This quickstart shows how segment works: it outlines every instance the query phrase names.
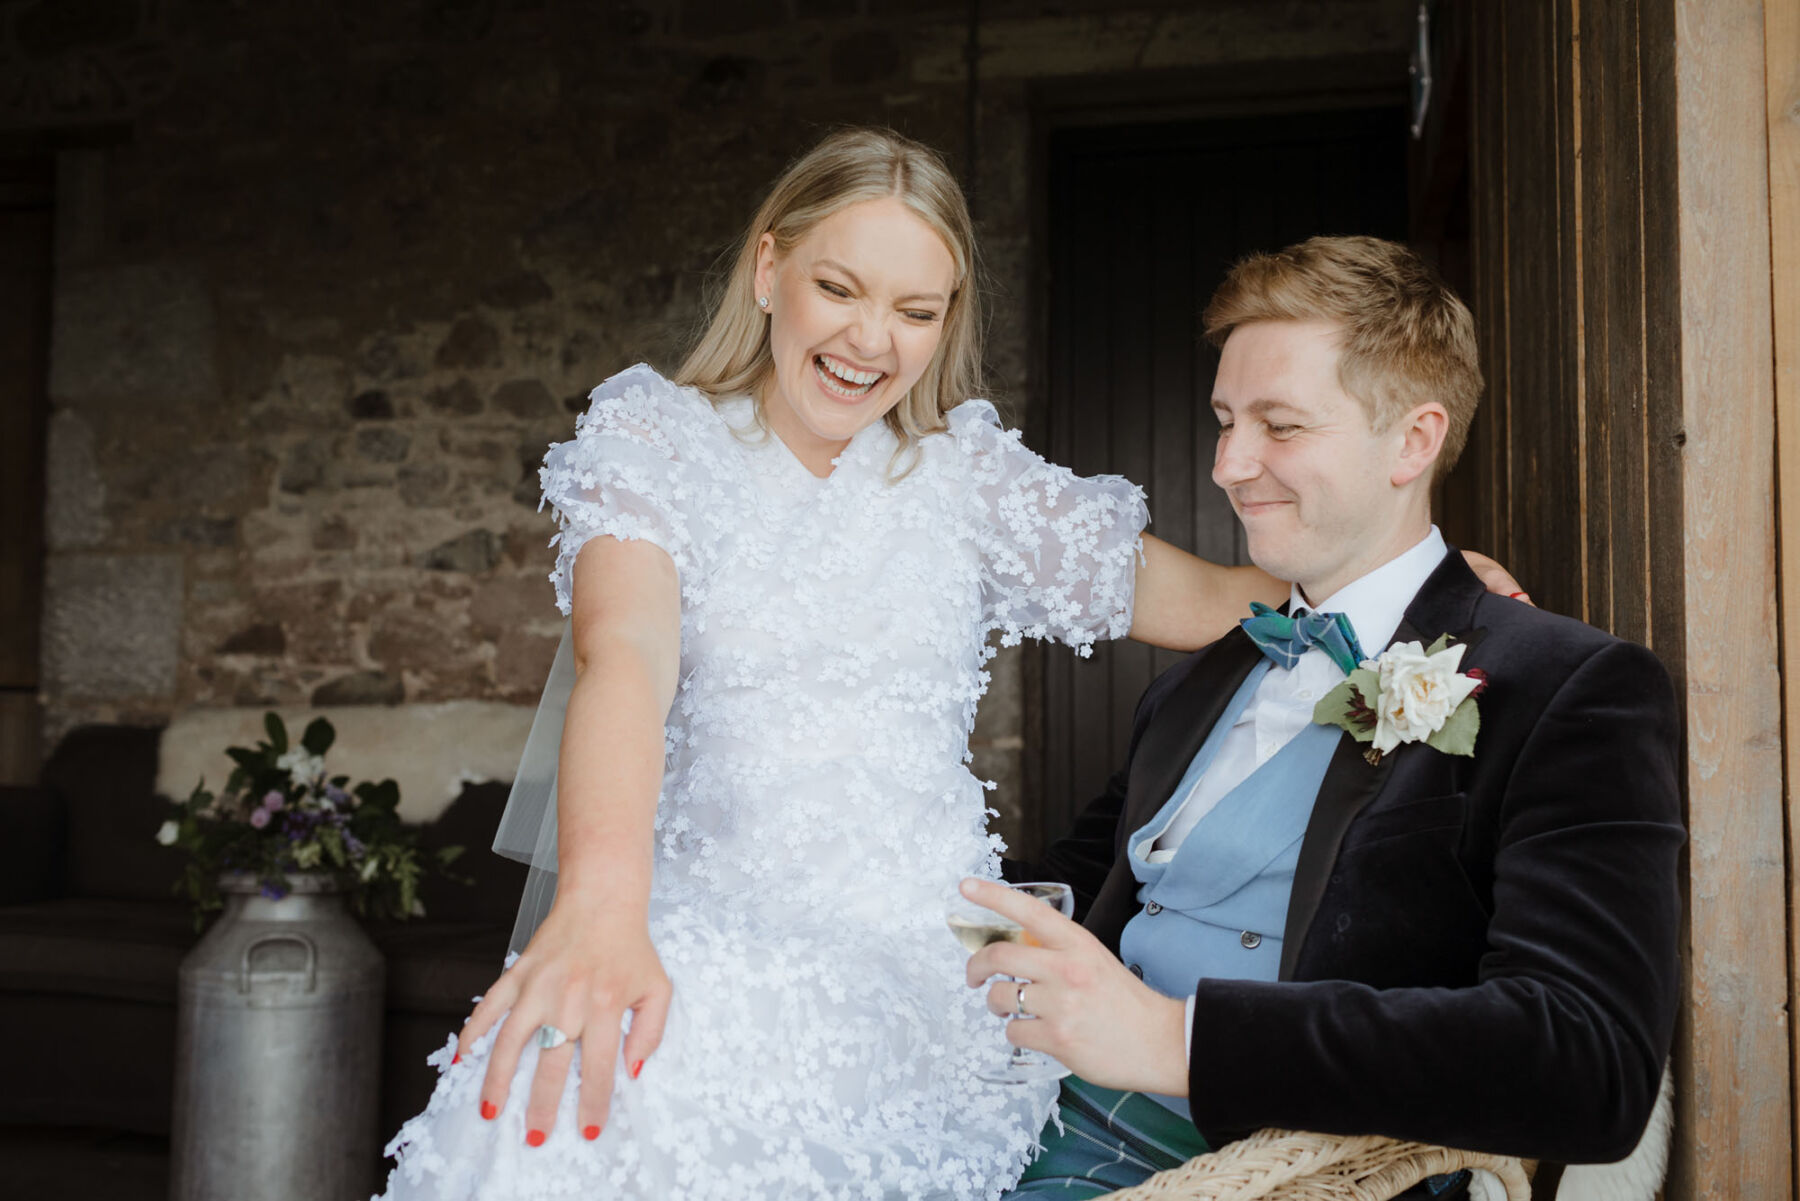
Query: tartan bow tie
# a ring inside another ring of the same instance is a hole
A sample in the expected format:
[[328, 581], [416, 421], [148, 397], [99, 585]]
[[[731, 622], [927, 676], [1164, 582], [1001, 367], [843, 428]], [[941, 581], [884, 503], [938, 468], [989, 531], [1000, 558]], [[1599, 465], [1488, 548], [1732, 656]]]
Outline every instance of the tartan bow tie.
[[1309, 648], [1318, 647], [1347, 675], [1362, 662], [1364, 655], [1348, 617], [1341, 613], [1322, 613], [1304, 610], [1291, 618], [1259, 602], [1251, 602], [1252, 617], [1241, 620], [1241, 627], [1267, 658], [1279, 666], [1292, 669]]

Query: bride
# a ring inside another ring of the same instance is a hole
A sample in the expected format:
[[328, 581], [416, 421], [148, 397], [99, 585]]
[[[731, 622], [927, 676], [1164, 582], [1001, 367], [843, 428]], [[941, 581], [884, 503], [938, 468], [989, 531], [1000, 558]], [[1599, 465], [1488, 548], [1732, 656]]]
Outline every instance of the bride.
[[964, 875], [999, 875], [982, 784], [964, 766], [991, 635], [1059, 639], [1084, 654], [1095, 639], [1125, 636], [1187, 650], [1220, 636], [1254, 598], [1276, 602], [1287, 590], [1255, 570], [1206, 564], [1145, 535], [1142, 491], [1119, 477], [1080, 478], [1027, 450], [978, 395], [982, 332], [972, 228], [958, 185], [932, 151], [887, 131], [849, 130], [828, 137], [788, 169], [754, 216], [709, 326], [673, 379], [640, 364], [601, 384], [572, 441], [551, 447], [541, 477], [561, 527], [554, 585], [571, 630], [573, 675], [555, 759], [554, 903], [436, 1063], [442, 1073], [430, 1104], [393, 1139], [392, 1201], [530, 1198], [995, 1198], [1016, 1180], [1051, 1109], [1056, 1087], [986, 1084], [975, 1073], [1004, 1049], [1003, 1032], [962, 979], [963, 954], [943, 925], [943, 907]]

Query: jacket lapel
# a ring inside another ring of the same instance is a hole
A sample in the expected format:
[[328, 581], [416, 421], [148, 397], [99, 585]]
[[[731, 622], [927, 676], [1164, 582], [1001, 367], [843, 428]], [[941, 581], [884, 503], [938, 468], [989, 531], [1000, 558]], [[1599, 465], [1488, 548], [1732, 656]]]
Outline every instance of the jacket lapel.
[[[1354, 818], [1378, 796], [1389, 779], [1395, 759], [1408, 749], [1400, 746], [1372, 766], [1365, 756], [1367, 747], [1346, 733], [1341, 737], [1320, 788], [1302, 844], [1286, 920], [1279, 979], [1290, 980], [1337, 858], [1343, 837]], [[1485, 591], [1457, 549], [1452, 548], [1415, 596], [1389, 644], [1416, 641], [1427, 646], [1443, 633], [1456, 633], [1460, 640], [1472, 645], [1480, 640], [1481, 631], [1464, 634], [1473, 621], [1474, 607]]]
[[1146, 728], [1132, 760], [1120, 845], [1153, 817], [1169, 797], [1247, 675], [1263, 659], [1260, 650], [1238, 626], [1225, 635], [1166, 700]]

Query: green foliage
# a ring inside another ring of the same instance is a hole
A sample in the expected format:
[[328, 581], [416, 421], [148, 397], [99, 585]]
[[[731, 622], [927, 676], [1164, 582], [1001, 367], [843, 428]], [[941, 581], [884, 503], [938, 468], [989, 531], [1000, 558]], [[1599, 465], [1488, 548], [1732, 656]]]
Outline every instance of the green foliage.
[[1370, 669], [1359, 667], [1315, 704], [1313, 723], [1336, 726], [1351, 734], [1355, 742], [1372, 743], [1377, 722], [1375, 699], [1379, 693], [1379, 675]]
[[1426, 740], [1426, 744], [1446, 754], [1472, 756], [1481, 724], [1475, 698], [1471, 696], [1464, 699], [1443, 725]]
[[266, 895], [286, 895], [289, 871], [324, 871], [339, 874], [348, 884], [352, 904], [361, 915], [402, 919], [423, 914], [418, 890], [428, 868], [450, 879], [461, 879], [445, 870], [463, 848], [444, 848], [428, 856], [417, 844], [417, 833], [398, 818], [399, 788], [392, 779], [350, 785], [349, 775], [325, 776], [322, 758], [335, 742], [335, 731], [327, 719], [314, 718], [293, 750], [283, 721], [272, 711], [263, 719], [267, 738], [254, 748], [226, 748], [234, 766], [221, 793], [214, 795], [200, 782], [157, 837], [189, 854], [175, 889], [194, 903], [197, 929], [209, 911], [223, 907], [217, 881], [224, 871], [254, 875]]

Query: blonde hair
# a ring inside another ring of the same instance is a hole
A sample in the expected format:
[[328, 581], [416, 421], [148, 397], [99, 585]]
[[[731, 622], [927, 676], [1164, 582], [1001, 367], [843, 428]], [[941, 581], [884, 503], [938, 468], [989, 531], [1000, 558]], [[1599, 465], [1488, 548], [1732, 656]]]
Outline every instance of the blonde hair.
[[1258, 321], [1328, 321], [1341, 328], [1339, 379], [1342, 387], [1363, 405], [1375, 430], [1383, 430], [1421, 404], [1437, 400], [1450, 418], [1433, 479], [1440, 480], [1452, 469], [1464, 446], [1483, 386], [1473, 322], [1469, 310], [1429, 265], [1407, 247], [1380, 238], [1356, 237], [1314, 237], [1273, 254], [1257, 254], [1236, 263], [1208, 303], [1203, 318], [1205, 337], [1220, 348], [1234, 328]]
[[982, 395], [982, 324], [975, 238], [965, 199], [953, 175], [933, 150], [889, 130], [851, 127], [831, 133], [787, 168], [751, 219], [703, 332], [673, 378], [677, 384], [696, 387], [715, 400], [748, 393], [756, 398], [758, 421], [763, 422], [759, 389], [773, 368], [767, 319], [753, 299], [759, 240], [772, 233], [777, 253], [786, 254], [820, 222], [852, 204], [887, 197], [895, 197], [939, 235], [953, 257], [955, 280], [943, 319], [942, 339], [930, 365], [885, 419], [900, 439], [902, 452], [914, 447], [920, 437], [946, 428], [945, 412], [971, 397]]

